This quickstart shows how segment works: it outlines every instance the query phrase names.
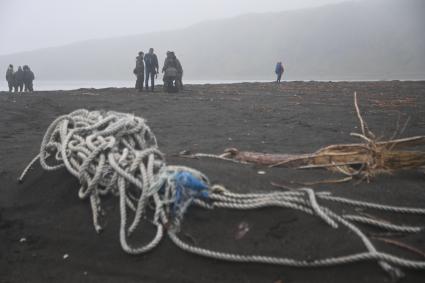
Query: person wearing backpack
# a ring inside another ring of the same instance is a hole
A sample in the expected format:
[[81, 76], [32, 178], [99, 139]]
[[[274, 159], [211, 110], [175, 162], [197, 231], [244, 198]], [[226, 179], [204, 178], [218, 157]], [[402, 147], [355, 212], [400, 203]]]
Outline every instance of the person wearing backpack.
[[35, 78], [34, 74], [31, 70], [29, 66], [25, 65], [23, 68], [23, 74], [24, 90], [25, 92], [30, 91], [28, 92], [33, 92], [33, 82]]
[[283, 73], [284, 73], [284, 69], [282, 63], [283, 62], [279, 62], [276, 64], [275, 71], [275, 72], [277, 76], [277, 81], [275, 82], [279, 83], [281, 82], [281, 78]]
[[154, 83], [155, 77], [158, 72], [159, 67], [158, 62], [158, 60], [153, 48], [149, 48], [149, 53], [145, 55], [144, 59], [145, 65], [145, 70], [146, 74], [145, 83], [146, 90], [148, 90], [149, 86], [149, 77], [151, 81], [151, 90], [153, 93], [154, 89]]
[[162, 69], [162, 73], [164, 73], [163, 77], [164, 85], [164, 90], [170, 93], [171, 92], [177, 92], [179, 89], [177, 79], [178, 81], [178, 75], [179, 75], [177, 59], [174, 53], [174, 52], [167, 51], [167, 55]]
[[182, 80], [183, 74], [183, 69], [181, 64], [178, 58], [174, 55], [176, 61], [177, 69], [178, 73], [176, 81], [176, 84], [180, 90], [183, 90], [183, 84]]

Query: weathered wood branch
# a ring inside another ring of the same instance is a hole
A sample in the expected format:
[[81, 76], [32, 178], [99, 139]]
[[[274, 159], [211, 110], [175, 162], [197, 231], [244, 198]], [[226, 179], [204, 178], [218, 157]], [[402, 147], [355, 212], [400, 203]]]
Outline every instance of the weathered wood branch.
[[356, 133], [350, 134], [363, 140], [363, 143], [341, 144], [330, 145], [322, 148], [311, 154], [279, 154], [244, 151], [240, 151], [235, 148], [230, 148], [225, 150], [221, 157], [245, 163], [250, 163], [263, 166], [276, 167], [286, 167], [303, 169], [322, 168], [342, 173], [351, 177], [356, 176], [369, 179], [375, 175], [386, 172], [388, 173], [398, 170], [425, 167], [425, 151], [412, 150], [414, 147], [425, 146], [425, 136], [418, 136], [396, 139], [394, 135], [389, 141], [377, 141], [376, 137], [369, 129], [361, 114], [357, 101], [357, 94], [354, 92], [354, 104], [357, 116], [359, 120], [361, 133]]

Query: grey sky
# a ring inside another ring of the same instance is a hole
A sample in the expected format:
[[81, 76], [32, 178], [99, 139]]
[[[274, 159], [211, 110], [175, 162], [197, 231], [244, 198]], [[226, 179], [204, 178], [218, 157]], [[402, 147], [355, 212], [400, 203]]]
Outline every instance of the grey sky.
[[81, 40], [119, 36], [184, 27], [205, 20], [229, 17], [252, 12], [258, 12], [279, 11], [311, 7], [346, 1], [347, 0], [147, 0], [36, 0], [0, 0], [0, 54], [5, 54], [65, 44]]

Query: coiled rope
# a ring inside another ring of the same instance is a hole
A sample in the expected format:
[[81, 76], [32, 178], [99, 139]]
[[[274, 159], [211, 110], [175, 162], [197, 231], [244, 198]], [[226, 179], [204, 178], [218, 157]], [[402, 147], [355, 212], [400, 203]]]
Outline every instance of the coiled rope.
[[[48, 128], [41, 144], [40, 152], [25, 169], [19, 179], [20, 182], [38, 159], [43, 169], [50, 171], [64, 167], [79, 180], [81, 185], [78, 194], [81, 199], [90, 199], [94, 226], [97, 232], [101, 231], [100, 217], [102, 213], [101, 197], [110, 194], [119, 196], [120, 214], [120, 242], [124, 251], [131, 254], [140, 254], [151, 250], [159, 244], [164, 234], [164, 230], [175, 244], [183, 250], [206, 257], [239, 262], [251, 262], [304, 267], [337, 265], [361, 261], [377, 261], [383, 269], [395, 276], [399, 277], [402, 273], [396, 266], [417, 269], [425, 269], [425, 261], [409, 260], [377, 250], [370, 240], [353, 222], [362, 223], [390, 231], [410, 233], [421, 231], [423, 227], [397, 225], [358, 215], [339, 215], [318, 202], [322, 200], [337, 202], [348, 205], [398, 213], [425, 214], [425, 209], [391, 206], [336, 197], [327, 192], [316, 193], [312, 189], [306, 188], [295, 191], [236, 194], [219, 185], [211, 185], [207, 177], [199, 171], [187, 167], [166, 165], [163, 153], [159, 151], [155, 136], [142, 118], [127, 113], [92, 111], [82, 109], [57, 118]], [[350, 255], [313, 260], [297, 260], [291, 258], [236, 254], [210, 250], [185, 243], [178, 236], [185, 212], [192, 204], [208, 209], [222, 208], [244, 210], [274, 206], [294, 209], [319, 217], [326, 223], [336, 229], [341, 225], [352, 231], [364, 244], [366, 251]], [[148, 243], [135, 247], [129, 244], [128, 236], [135, 231], [144, 218], [156, 227], [156, 234]]]

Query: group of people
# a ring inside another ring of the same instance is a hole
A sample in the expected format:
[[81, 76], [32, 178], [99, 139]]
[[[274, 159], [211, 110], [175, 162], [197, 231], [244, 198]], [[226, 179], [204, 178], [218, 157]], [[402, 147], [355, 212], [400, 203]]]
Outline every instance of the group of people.
[[[148, 53], [140, 52], [136, 58], [136, 66], [133, 71], [137, 78], [135, 88], [142, 92], [145, 86], [146, 91], [154, 91], [156, 77], [159, 72], [159, 67], [157, 55], [154, 53], [154, 49], [150, 48]], [[168, 92], [177, 92], [184, 89], [182, 80], [183, 74], [183, 67], [173, 51], [167, 51], [166, 58], [162, 69], [164, 85], [164, 90]], [[9, 92], [33, 91], [33, 82], [35, 78], [34, 74], [28, 65], [20, 66], [15, 72], [13, 65], [10, 64], [6, 73], [6, 79], [8, 83]], [[282, 62], [278, 62], [275, 68], [275, 72], [277, 76], [276, 82], [280, 84], [284, 69]], [[149, 80], [150, 82], [150, 89], [149, 86]]]
[[33, 90], [33, 82], [35, 78], [34, 74], [31, 70], [29, 66], [25, 65], [23, 67], [19, 66], [15, 72], [12, 64], [10, 64], [6, 72], [6, 79], [8, 83], [9, 91], [10, 93], [14, 89], [15, 92], [29, 91], [32, 92]]
[[[155, 85], [155, 79], [159, 71], [158, 59], [152, 47], [146, 55], [141, 50], [136, 58], [136, 66], [133, 71], [136, 76], [136, 83], [135, 88], [139, 91], [143, 91], [144, 86], [147, 91], [154, 91]], [[183, 78], [183, 67], [173, 51], [168, 51], [162, 70], [164, 85], [164, 90], [168, 92], [177, 92], [183, 89], [182, 76]], [[149, 80], [150, 82], [150, 89], [149, 86]]]

